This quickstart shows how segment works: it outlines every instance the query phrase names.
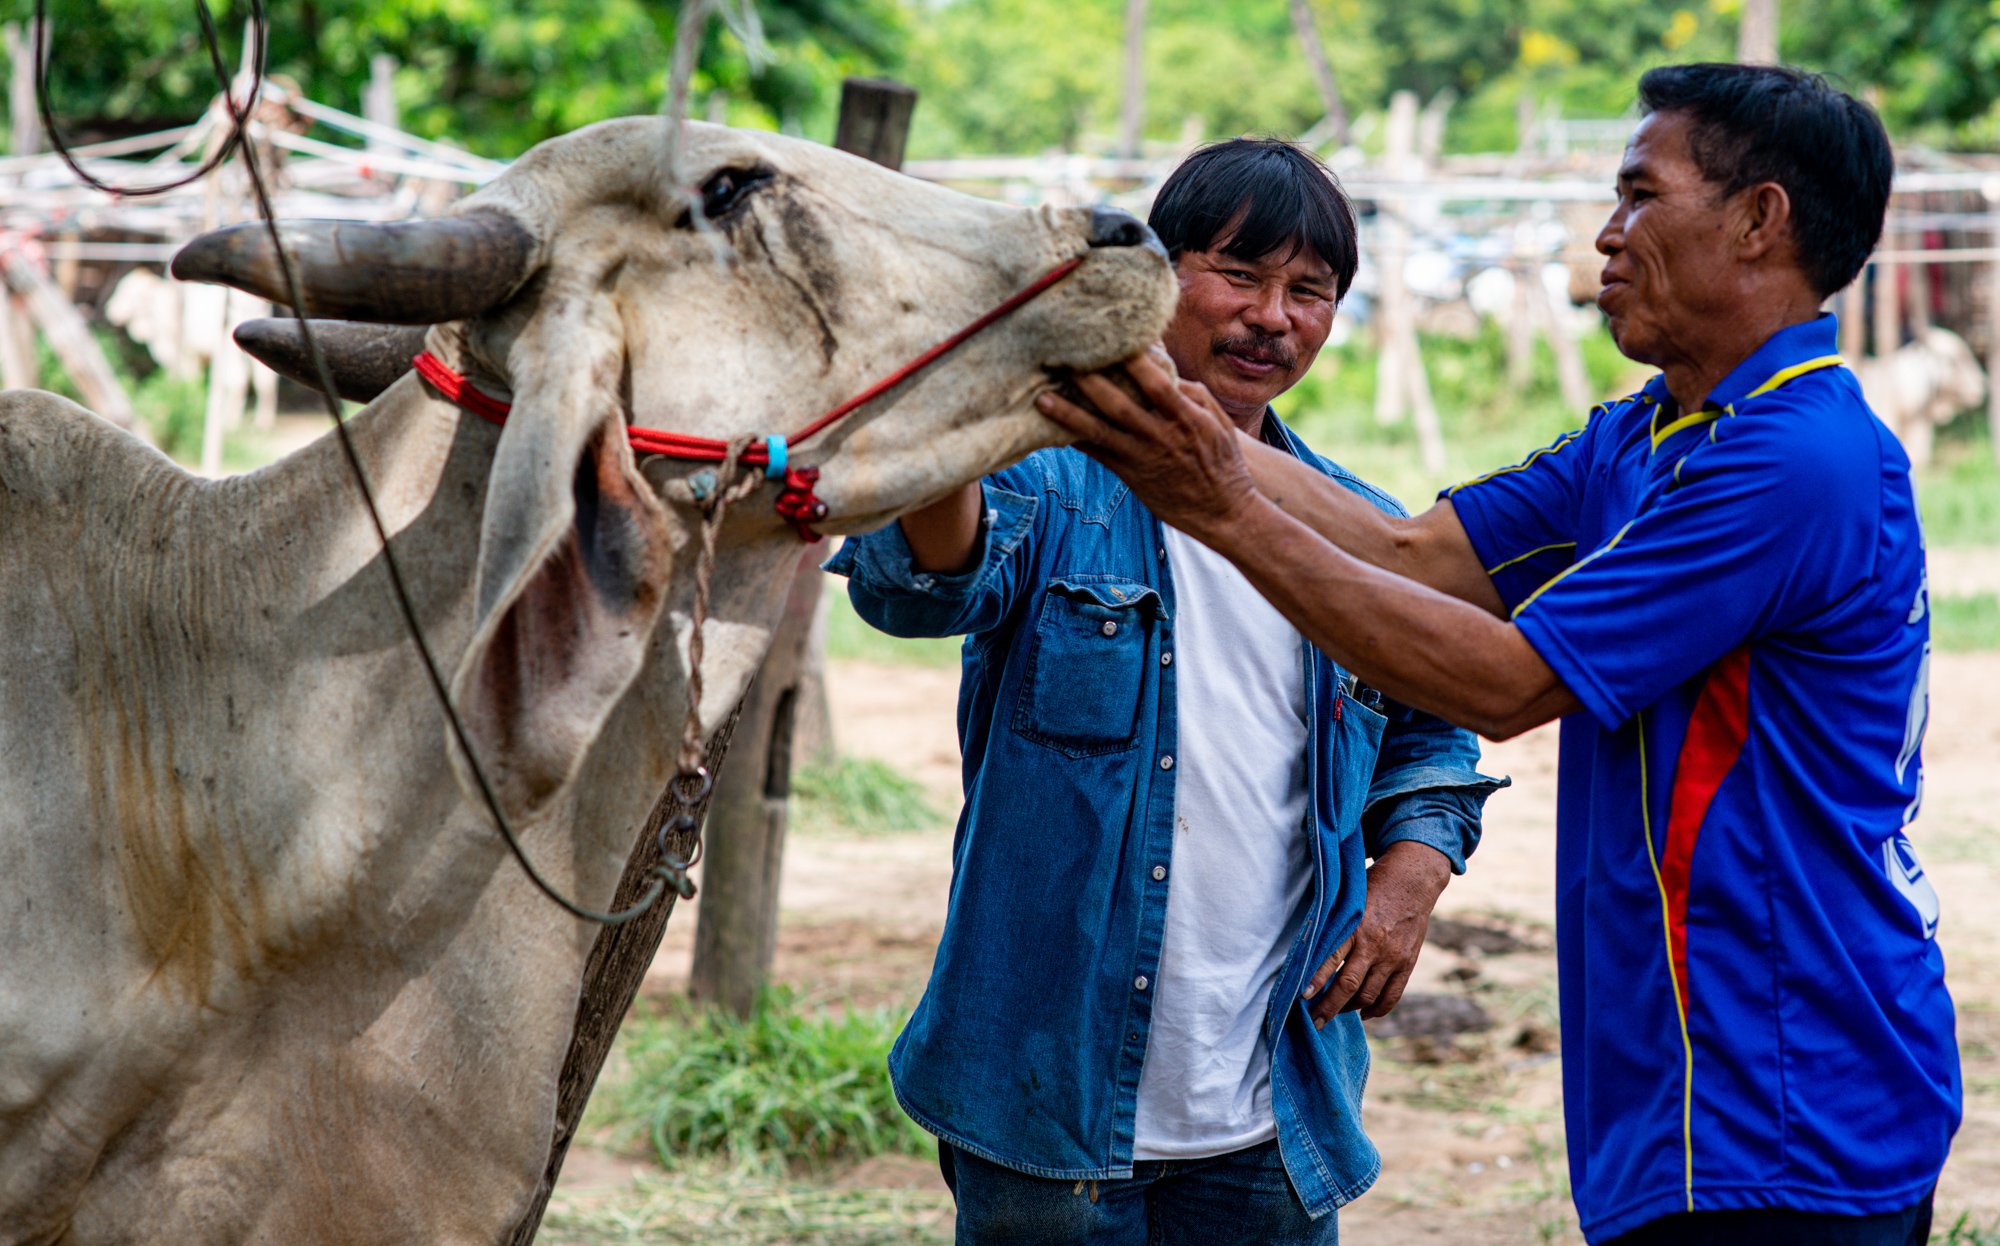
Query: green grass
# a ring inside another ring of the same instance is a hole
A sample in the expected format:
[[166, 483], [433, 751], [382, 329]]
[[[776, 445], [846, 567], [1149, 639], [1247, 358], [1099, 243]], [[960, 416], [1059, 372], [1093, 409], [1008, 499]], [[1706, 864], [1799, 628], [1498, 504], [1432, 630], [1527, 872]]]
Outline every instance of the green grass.
[[1996, 465], [1983, 411], [1965, 413], [1939, 433], [1932, 465], [1915, 476], [1927, 545], [1934, 547], [2000, 545], [2000, 465]]
[[920, 783], [877, 759], [843, 757], [829, 764], [802, 767], [793, 779], [793, 815], [796, 826], [815, 829], [837, 827], [863, 834], [930, 829], [947, 821], [929, 802]]
[[843, 579], [828, 587], [829, 607], [827, 637], [827, 652], [830, 659], [945, 668], [954, 668], [959, 665], [961, 640], [956, 637], [932, 638], [899, 638], [877, 631], [855, 613], [845, 591]]
[[904, 1015], [887, 1009], [806, 1012], [787, 989], [767, 990], [748, 1020], [683, 1002], [631, 1018], [620, 1033], [621, 1072], [593, 1098], [590, 1113], [622, 1146], [645, 1140], [663, 1165], [671, 1169], [689, 1160], [718, 1160], [741, 1172], [774, 1175], [887, 1153], [923, 1154], [934, 1144], [895, 1104], [885, 1062]]
[[[1970, 1213], [1961, 1213], [1944, 1230], [1943, 1235], [1932, 1239], [1936, 1246], [2000, 1246], [2000, 1217], [1982, 1226], [1974, 1222]], [[1944, 1217], [1938, 1216], [1937, 1223], [1942, 1227], [1945, 1223]]]
[[1989, 592], [1960, 597], [1932, 597], [1931, 602], [1931, 629], [1933, 648], [1945, 652], [1963, 652], [2000, 649], [2000, 596]]
[[655, 1246], [665, 1243], [711, 1246], [761, 1246], [781, 1242], [793, 1246], [946, 1246], [952, 1239], [953, 1208], [949, 1195], [941, 1189], [839, 1189], [817, 1182], [760, 1177], [712, 1165], [687, 1165], [670, 1177], [641, 1179], [632, 1195], [620, 1198], [615, 1205], [562, 1204], [560, 1193], [536, 1240], [546, 1246]]

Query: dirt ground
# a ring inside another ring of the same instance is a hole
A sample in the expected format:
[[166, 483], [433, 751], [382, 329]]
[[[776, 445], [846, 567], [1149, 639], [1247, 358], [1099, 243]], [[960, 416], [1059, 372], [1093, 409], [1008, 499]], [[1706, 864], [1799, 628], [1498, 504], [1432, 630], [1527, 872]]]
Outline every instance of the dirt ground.
[[[1447, 889], [1438, 913], [1512, 935], [1520, 950], [1496, 953], [1428, 946], [1411, 990], [1476, 999], [1496, 1022], [1491, 1031], [1460, 1039], [1383, 1038], [1368, 1094], [1367, 1127], [1385, 1155], [1384, 1177], [1368, 1195], [1342, 1213], [1342, 1237], [1354, 1243], [1452, 1243], [1459, 1246], [1578, 1242], [1563, 1158], [1552, 950], [1555, 732], [1552, 726], [1488, 750], [1483, 768], [1515, 780], [1488, 805], [1486, 836], [1470, 872]], [[1957, 998], [1968, 1110], [1938, 1194], [1941, 1229], [1966, 1212], [1982, 1227], [2000, 1219], [2000, 905], [1991, 904], [2000, 860], [2000, 652], [1934, 658], [1925, 809], [1912, 836], [1943, 901], [1941, 933]], [[777, 976], [813, 999], [907, 1006], [920, 991], [943, 918], [949, 874], [949, 834], [939, 831], [855, 839], [808, 831], [795, 835], [786, 852]], [[953, 716], [956, 672], [836, 663], [830, 688], [840, 749], [881, 758], [924, 781], [942, 808], [957, 808], [958, 783]], [[695, 913], [677, 911], [647, 991], [672, 992], [686, 980]], [[574, 1156], [557, 1199], [618, 1184], [636, 1171], [630, 1163], [586, 1151]], [[928, 1161], [877, 1161], [845, 1178], [850, 1183], [917, 1189], [938, 1184]]]

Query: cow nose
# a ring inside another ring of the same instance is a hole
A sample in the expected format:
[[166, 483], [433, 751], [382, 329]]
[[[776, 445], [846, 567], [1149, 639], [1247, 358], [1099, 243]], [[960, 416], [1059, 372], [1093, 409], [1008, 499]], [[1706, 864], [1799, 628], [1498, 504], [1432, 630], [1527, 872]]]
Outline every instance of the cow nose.
[[1092, 209], [1089, 245], [1093, 247], [1130, 247], [1150, 244], [1158, 246], [1150, 228], [1130, 214], [1118, 209], [1099, 206]]

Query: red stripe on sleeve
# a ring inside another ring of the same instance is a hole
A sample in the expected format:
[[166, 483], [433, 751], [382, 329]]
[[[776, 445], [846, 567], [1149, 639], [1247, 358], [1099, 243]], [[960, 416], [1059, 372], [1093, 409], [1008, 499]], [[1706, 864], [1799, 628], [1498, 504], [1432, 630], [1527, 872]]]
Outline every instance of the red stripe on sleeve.
[[1660, 865], [1661, 880], [1667, 903], [1670, 946], [1683, 1009], [1690, 1007], [1687, 959], [1687, 907], [1691, 863], [1698, 836], [1714, 796], [1741, 753], [1748, 731], [1748, 695], [1749, 651], [1747, 645], [1726, 655], [1710, 672], [1699, 695], [1688, 726], [1672, 786], [1666, 841]]

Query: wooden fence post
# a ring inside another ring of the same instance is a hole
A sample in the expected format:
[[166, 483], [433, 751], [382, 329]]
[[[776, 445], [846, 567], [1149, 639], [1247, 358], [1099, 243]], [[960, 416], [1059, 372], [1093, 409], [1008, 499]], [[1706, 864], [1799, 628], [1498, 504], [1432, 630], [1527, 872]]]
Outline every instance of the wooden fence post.
[[0, 282], [0, 384], [9, 389], [39, 388], [40, 382], [33, 346], [32, 328], [28, 324], [26, 311], [17, 296], [12, 295]]
[[[770, 650], [744, 702], [737, 743], [718, 775], [715, 808], [705, 851], [689, 995], [746, 1017], [770, 974], [775, 950], [779, 903], [779, 871], [788, 823], [790, 780], [801, 700], [820, 691], [806, 677], [813, 664], [809, 646], [824, 581], [816, 566], [822, 551], [815, 547], [805, 551]], [[893, 168], [901, 161], [916, 92], [900, 83], [852, 80], [844, 82], [838, 140], [843, 149]]]
[[[670, 889], [649, 913], [623, 925], [601, 928], [588, 960], [571, 1043], [559, 1081], [555, 1129], [542, 1182], [526, 1213], [506, 1239], [506, 1246], [532, 1246], [563, 1163], [600, 1070], [658, 948], [677, 898]], [[650, 870], [662, 859], [656, 833], [667, 817], [679, 809], [670, 792], [664, 794], [641, 831], [610, 906], [614, 911], [634, 904], [650, 883]], [[713, 774], [726, 756], [738, 716], [733, 712], [708, 745], [705, 762]], [[690, 851], [700, 830], [678, 837], [672, 847], [682, 855]], [[712, 798], [693, 811], [699, 826], [712, 802]], [[568, 920], [562, 914], [550, 911], [548, 920]]]
[[1309, 0], [1289, 0], [1289, 10], [1293, 26], [1321, 97], [1324, 114], [1322, 122], [1314, 127], [1315, 132], [1324, 125], [1336, 147], [1347, 147], [1352, 141], [1350, 122], [1339, 91], [1338, 81], [1325, 50], [1324, 43], [1317, 28]]
[[822, 591], [822, 577], [816, 565], [823, 552], [816, 545], [804, 551], [768, 654], [745, 698], [735, 747], [720, 769], [704, 854], [689, 995], [696, 1001], [721, 1007], [739, 1017], [748, 1017], [775, 961], [781, 862], [786, 839], [797, 724], [812, 623]]
[[4, 28], [4, 40], [10, 66], [8, 93], [11, 128], [11, 152], [18, 156], [32, 155], [40, 152], [42, 139], [41, 122], [34, 86], [34, 62], [35, 22], [31, 19], [24, 23], [8, 22]]
[[134, 428], [134, 411], [130, 400], [80, 311], [62, 293], [48, 273], [17, 246], [0, 252], [0, 271], [5, 285], [21, 297], [26, 309], [88, 405], [102, 417], [125, 429]]
[[1145, 110], [1144, 35], [1148, 0], [1126, 0], [1123, 57], [1123, 97], [1121, 101], [1119, 155], [1129, 160], [1139, 157]]
[[2000, 178], [1988, 182], [1983, 191], [1991, 215], [1987, 241], [1993, 255], [1989, 262], [1987, 381], [1990, 448], [1996, 463], [2000, 465]]
[[[571, 1045], [560, 1080], [556, 1125], [541, 1187], [506, 1242], [506, 1246], [532, 1246], [567, 1152], [605, 1058], [656, 953], [673, 906], [671, 896], [650, 913], [626, 925], [601, 931], [588, 961]], [[877, 159], [880, 152], [900, 164], [916, 91], [900, 83], [850, 79], [844, 85], [839, 135], [859, 153]], [[716, 791], [696, 814], [704, 822], [733, 771], [748, 769], [761, 780], [772, 761], [770, 725], [754, 731], [744, 718], [748, 697], [709, 745], [707, 765], [717, 777]], [[643, 831], [620, 881], [614, 907], [629, 905], [644, 890], [648, 872], [659, 858], [654, 834], [669, 808], [664, 799]], [[702, 877], [704, 913], [732, 905], [717, 892], [716, 854], [730, 855], [728, 841], [768, 831], [768, 823], [762, 828], [713, 827], [707, 836]], [[739, 729], [745, 736], [744, 753], [758, 760], [725, 763], [736, 756], [729, 743]], [[816, 599], [821, 577], [815, 568], [801, 576]], [[774, 856], [767, 905], [775, 918], [776, 875]], [[812, 629], [804, 627], [793, 649], [801, 648]], [[811, 619], [813, 602], [806, 603], [805, 618]], [[774, 657], [767, 655], [765, 672], [771, 671]]]

